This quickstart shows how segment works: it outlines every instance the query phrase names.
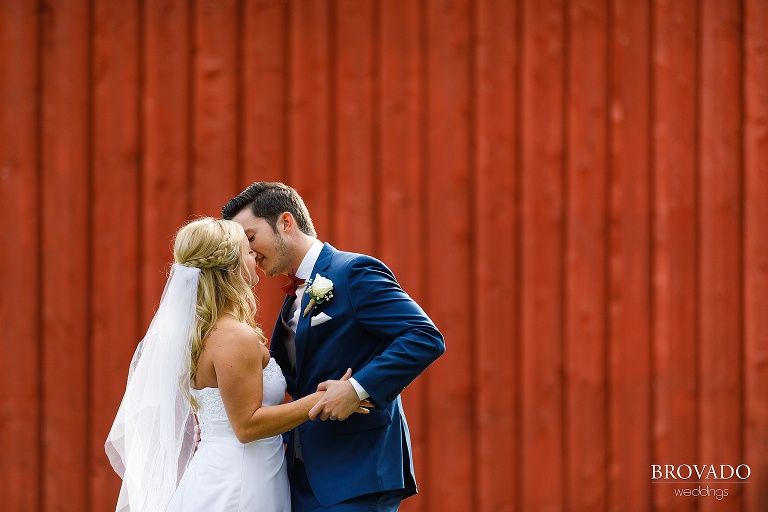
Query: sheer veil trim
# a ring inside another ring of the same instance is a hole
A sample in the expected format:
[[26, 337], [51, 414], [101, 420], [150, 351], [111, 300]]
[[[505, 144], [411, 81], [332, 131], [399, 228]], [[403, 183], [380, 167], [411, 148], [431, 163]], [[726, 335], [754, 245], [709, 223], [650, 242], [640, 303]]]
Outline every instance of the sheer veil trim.
[[158, 309], [143, 340], [139, 343], [130, 365], [125, 394], [105, 444], [105, 450], [112, 466], [122, 480], [116, 511], [163, 511], [170, 500], [192, 456], [194, 449], [194, 416], [191, 408], [189, 387], [191, 342], [200, 269], [174, 263], [169, 276]]

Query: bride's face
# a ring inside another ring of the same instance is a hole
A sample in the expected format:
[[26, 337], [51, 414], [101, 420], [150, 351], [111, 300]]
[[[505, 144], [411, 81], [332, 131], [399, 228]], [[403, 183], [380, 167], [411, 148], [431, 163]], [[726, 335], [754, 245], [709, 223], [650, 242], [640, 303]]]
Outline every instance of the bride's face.
[[254, 286], [258, 283], [259, 279], [256, 269], [256, 254], [250, 247], [247, 238], [243, 238], [241, 245], [241, 249], [244, 261], [249, 274], [249, 283], [252, 288]]

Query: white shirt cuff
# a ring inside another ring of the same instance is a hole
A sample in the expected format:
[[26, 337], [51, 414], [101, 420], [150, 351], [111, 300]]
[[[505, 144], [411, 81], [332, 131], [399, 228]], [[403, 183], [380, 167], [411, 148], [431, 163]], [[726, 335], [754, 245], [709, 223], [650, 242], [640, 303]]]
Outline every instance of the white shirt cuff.
[[369, 393], [353, 378], [350, 378], [349, 381], [353, 386], [360, 400], [364, 400], [370, 397]]

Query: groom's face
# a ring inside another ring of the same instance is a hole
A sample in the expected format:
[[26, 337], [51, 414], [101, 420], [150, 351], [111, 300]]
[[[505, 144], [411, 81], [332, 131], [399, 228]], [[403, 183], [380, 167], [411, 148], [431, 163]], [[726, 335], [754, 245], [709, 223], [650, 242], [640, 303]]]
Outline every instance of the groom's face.
[[286, 241], [281, 237], [280, 232], [276, 232], [266, 219], [254, 216], [252, 212], [246, 208], [232, 218], [232, 220], [242, 225], [248, 239], [249, 247], [253, 251], [257, 267], [268, 277], [288, 272], [290, 261]]

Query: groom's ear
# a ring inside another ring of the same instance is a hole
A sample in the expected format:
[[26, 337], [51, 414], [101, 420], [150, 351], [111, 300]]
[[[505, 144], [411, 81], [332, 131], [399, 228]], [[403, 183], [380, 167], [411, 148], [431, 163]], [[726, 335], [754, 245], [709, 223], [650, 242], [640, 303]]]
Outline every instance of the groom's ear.
[[296, 226], [295, 220], [293, 216], [290, 212], [283, 212], [278, 218], [276, 224], [276, 230], [278, 233], [282, 232], [285, 234], [289, 234]]

